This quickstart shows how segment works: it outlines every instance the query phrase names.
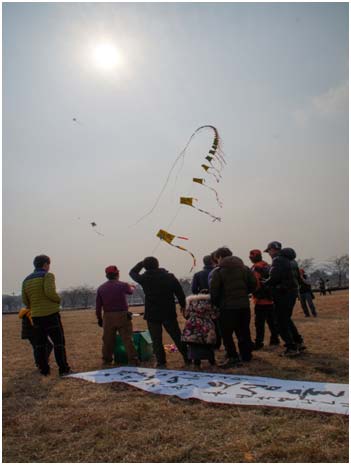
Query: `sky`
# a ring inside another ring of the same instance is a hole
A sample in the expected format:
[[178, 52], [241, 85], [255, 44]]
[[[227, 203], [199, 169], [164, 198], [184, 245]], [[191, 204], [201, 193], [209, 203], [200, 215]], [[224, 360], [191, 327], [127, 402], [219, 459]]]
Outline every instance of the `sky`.
[[[202, 257], [225, 244], [249, 266], [248, 251], [254, 248], [264, 249], [269, 241], [276, 240], [296, 250], [299, 259], [313, 257], [318, 264], [348, 252], [348, 3], [3, 3], [3, 293], [20, 292], [22, 279], [32, 271], [33, 256], [44, 253], [50, 256], [58, 290], [85, 284], [95, 287], [105, 280], [104, 267], [114, 264], [120, 268], [121, 280], [130, 281], [128, 270], [146, 256], [156, 255], [161, 265], [179, 277], [190, 277], [191, 256], [156, 239], [159, 228], [190, 239], [174, 243], [188, 247], [197, 257], [197, 272], [202, 266]], [[218, 129], [227, 161], [219, 184], [210, 176], [206, 177], [208, 184], [216, 188], [224, 204], [220, 209], [212, 193], [191, 182], [191, 178], [204, 176], [201, 165], [212, 142], [211, 131], [200, 132], [189, 146], [183, 164], [178, 165], [155, 211], [136, 226], [135, 222], [152, 207], [172, 164], [196, 129], [203, 125], [213, 125]], [[95, 50], [102, 42], [117, 48], [119, 59], [114, 67], [107, 59], [106, 67], [97, 64]], [[178, 207], [180, 194], [198, 198], [198, 206], [221, 217], [222, 221], [213, 223], [210, 218], [189, 207]]]

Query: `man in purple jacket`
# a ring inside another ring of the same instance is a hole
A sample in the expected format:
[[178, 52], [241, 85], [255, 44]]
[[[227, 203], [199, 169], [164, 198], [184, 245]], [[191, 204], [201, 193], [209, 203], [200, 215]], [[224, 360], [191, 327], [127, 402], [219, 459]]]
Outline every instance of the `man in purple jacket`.
[[[106, 364], [110, 364], [112, 361], [116, 337], [116, 330], [120, 334], [122, 341], [126, 349], [129, 364], [138, 364], [138, 357], [133, 342], [133, 332], [132, 323], [128, 316], [128, 305], [126, 295], [133, 294], [133, 288], [127, 283], [119, 281], [119, 271], [115, 265], [109, 266], [105, 270], [106, 276], [108, 280], [98, 288], [96, 299], [96, 314], [98, 321], [98, 325], [103, 328], [103, 339], [102, 358]], [[103, 319], [102, 316], [102, 308], [103, 310]]]

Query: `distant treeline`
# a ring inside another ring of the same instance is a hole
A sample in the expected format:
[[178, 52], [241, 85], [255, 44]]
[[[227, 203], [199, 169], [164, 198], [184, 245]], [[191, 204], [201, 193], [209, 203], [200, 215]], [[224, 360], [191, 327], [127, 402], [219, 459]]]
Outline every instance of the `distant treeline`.
[[[312, 289], [317, 292], [319, 288], [319, 279], [328, 280], [328, 287], [332, 290], [348, 289], [349, 283], [349, 255], [344, 255], [333, 259], [328, 262], [328, 263], [317, 267], [314, 263], [314, 259], [311, 258], [298, 261], [299, 266], [304, 269], [308, 276], [312, 285]], [[62, 309], [86, 309], [95, 307], [96, 289], [88, 285], [73, 287], [59, 292], [61, 299], [61, 305]], [[22, 300], [20, 295], [2, 295], [2, 313], [13, 313], [18, 311], [22, 306]], [[144, 292], [140, 286], [136, 285], [135, 291], [132, 296], [128, 296], [128, 302], [130, 306], [143, 305], [145, 300]], [[191, 295], [191, 278], [180, 278], [180, 282], [186, 296]]]

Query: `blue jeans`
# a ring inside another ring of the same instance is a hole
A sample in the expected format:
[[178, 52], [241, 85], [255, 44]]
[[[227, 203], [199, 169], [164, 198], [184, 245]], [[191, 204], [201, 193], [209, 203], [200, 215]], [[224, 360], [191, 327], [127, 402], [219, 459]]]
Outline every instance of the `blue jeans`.
[[310, 316], [309, 310], [311, 310], [311, 313], [315, 316], [317, 316], [316, 310], [313, 301], [312, 296], [313, 295], [309, 292], [305, 293], [301, 293], [300, 296], [300, 302], [305, 315], [306, 316]]

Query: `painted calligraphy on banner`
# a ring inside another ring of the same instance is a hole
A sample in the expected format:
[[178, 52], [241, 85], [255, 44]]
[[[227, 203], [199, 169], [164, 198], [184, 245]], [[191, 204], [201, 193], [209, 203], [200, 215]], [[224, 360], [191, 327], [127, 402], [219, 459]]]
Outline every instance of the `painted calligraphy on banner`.
[[196, 398], [208, 402], [243, 405], [254, 405], [301, 409], [348, 415], [348, 384], [325, 383], [306, 381], [280, 380], [282, 379], [227, 374], [152, 369], [135, 367], [119, 367], [103, 370], [69, 375], [68, 378], [78, 378], [96, 383], [122, 382], [152, 393], [167, 395], [175, 395], [183, 399]]

